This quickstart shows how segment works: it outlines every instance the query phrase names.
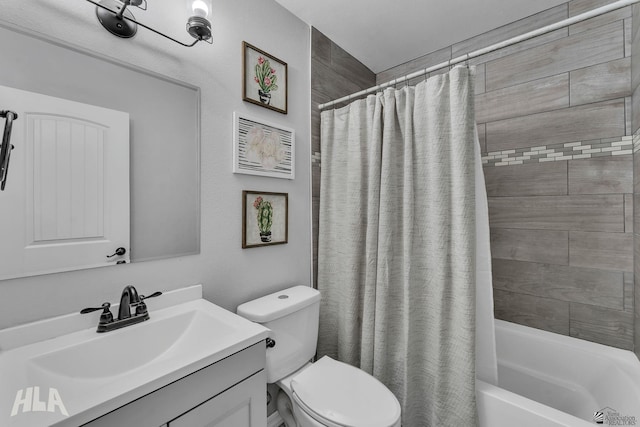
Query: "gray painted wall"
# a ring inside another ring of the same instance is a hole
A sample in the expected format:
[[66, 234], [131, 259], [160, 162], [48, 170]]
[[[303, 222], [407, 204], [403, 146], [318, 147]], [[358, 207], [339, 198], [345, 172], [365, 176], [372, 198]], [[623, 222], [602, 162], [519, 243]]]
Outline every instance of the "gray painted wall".
[[[192, 48], [184, 48], [143, 29], [131, 40], [122, 40], [108, 33], [96, 22], [94, 6], [87, 2], [3, 2], [1, 21], [39, 31], [44, 37], [58, 39], [116, 60], [142, 67], [201, 88], [201, 150], [200, 154], [201, 254], [132, 264], [4, 281], [0, 282], [0, 328], [71, 312], [106, 301], [117, 301], [125, 284], [134, 284], [142, 294], [200, 283], [204, 284], [204, 297], [232, 311], [241, 303], [291, 285], [311, 283], [310, 114], [310, 32], [308, 26], [271, 0], [247, 0], [240, 2], [215, 2], [212, 17], [214, 44], [199, 44]], [[234, 111], [243, 112], [296, 130], [296, 180], [287, 180], [232, 174], [232, 115]], [[247, 41], [288, 63], [289, 113], [285, 115], [242, 101], [242, 41]], [[289, 194], [289, 244], [241, 250], [241, 228], [242, 190], [285, 192]], [[136, 18], [185, 40], [189, 38], [183, 29], [186, 18], [183, 2], [155, 2], [145, 11], [136, 11]], [[29, 67], [30, 57], [24, 57], [24, 66]]]

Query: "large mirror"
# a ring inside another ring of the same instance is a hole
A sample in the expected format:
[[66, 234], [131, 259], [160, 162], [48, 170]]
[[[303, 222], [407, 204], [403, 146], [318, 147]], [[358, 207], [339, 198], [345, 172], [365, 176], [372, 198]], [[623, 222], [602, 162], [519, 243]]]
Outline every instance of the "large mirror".
[[[129, 212], [130, 242], [125, 255], [108, 258], [115, 266], [118, 259], [134, 262], [195, 254], [200, 252], [200, 92], [198, 87], [151, 72], [111, 61], [90, 53], [29, 35], [13, 28], [0, 26], [0, 56], [3, 64], [0, 68], [0, 86], [125, 113], [129, 118], [129, 171], [129, 189]], [[34, 268], [21, 274], [0, 275], [0, 279], [41, 274], [71, 269]], [[25, 174], [20, 165], [12, 161], [17, 151], [25, 148], [16, 146], [13, 151], [7, 186], [11, 185], [11, 174]], [[20, 118], [13, 123], [13, 132], [25, 123]], [[0, 191], [0, 207], [7, 211], [7, 203]], [[12, 108], [2, 103], [7, 101], [0, 98], [0, 110]], [[88, 263], [73, 268], [86, 268], [99, 265]], [[18, 247], [8, 247], [4, 252], [23, 249]], [[8, 244], [0, 235], [0, 245]], [[54, 198], [49, 201], [53, 207], [57, 202]], [[51, 169], [51, 163], [39, 160]], [[41, 191], [52, 199], [51, 192]], [[5, 222], [11, 222], [11, 218], [1, 218]]]

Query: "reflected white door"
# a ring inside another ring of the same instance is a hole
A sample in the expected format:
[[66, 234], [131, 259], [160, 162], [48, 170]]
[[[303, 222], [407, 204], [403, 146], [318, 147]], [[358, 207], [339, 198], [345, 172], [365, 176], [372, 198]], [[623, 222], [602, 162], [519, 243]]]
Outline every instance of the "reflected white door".
[[[0, 279], [110, 265], [120, 261], [129, 261], [129, 115], [126, 113], [16, 89], [0, 86], [0, 108], [15, 111], [19, 118], [14, 121], [11, 139], [13, 147], [5, 191], [0, 193]], [[107, 258], [120, 247], [127, 249], [125, 255]]]

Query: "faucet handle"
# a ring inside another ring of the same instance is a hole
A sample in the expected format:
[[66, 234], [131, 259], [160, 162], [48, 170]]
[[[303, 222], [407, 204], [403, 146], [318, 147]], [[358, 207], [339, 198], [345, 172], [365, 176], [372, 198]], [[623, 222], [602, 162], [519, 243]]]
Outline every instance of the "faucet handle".
[[110, 312], [110, 308], [111, 304], [109, 302], [105, 302], [99, 307], [92, 307], [83, 309], [79, 312], [82, 314], [85, 314], [99, 310], [104, 310], [103, 313]]
[[111, 304], [108, 302], [104, 302], [101, 307], [86, 308], [80, 311], [81, 315], [102, 309], [103, 311], [100, 317], [99, 322], [99, 326], [107, 324], [113, 322], [113, 315], [110, 310]]
[[152, 294], [148, 296], [140, 295], [140, 301], [136, 306], [136, 316], [144, 315], [148, 313], [147, 307], [145, 303], [144, 304], [144, 300], [162, 295], [162, 292], [158, 291], [157, 291]]
[[162, 294], [162, 292], [161, 291], [157, 291], [152, 294], [148, 296], [140, 295], [140, 299], [141, 301], [145, 299], [161, 296]]

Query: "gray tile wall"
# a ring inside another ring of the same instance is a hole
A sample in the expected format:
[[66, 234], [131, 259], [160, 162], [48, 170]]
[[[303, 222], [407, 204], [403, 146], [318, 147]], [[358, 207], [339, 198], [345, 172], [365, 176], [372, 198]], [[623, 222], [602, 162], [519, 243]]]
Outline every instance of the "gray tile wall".
[[631, 103], [633, 107], [632, 122], [634, 150], [633, 158], [634, 168], [633, 191], [633, 202], [635, 207], [633, 216], [634, 228], [634, 284], [626, 290], [632, 299], [635, 294], [634, 308], [631, 310], [635, 317], [634, 327], [635, 352], [640, 359], [640, 234], [640, 206], [636, 206], [635, 203], [640, 203], [640, 155], [638, 151], [640, 148], [640, 94], [639, 90], [640, 84], [640, 6], [637, 4], [632, 7], [632, 23], [633, 21], [631, 36], [632, 44], [631, 49], [632, 53], [631, 62], [631, 84], [633, 93]]
[[[477, 66], [476, 111], [489, 203], [496, 317], [502, 319], [626, 349], [634, 349], [634, 336], [640, 348], [640, 298], [634, 303], [634, 294], [640, 295], [640, 266], [633, 252], [640, 253], [640, 244], [634, 233], [634, 195], [640, 193], [640, 178], [633, 175], [634, 163], [638, 165], [631, 136], [640, 124], [640, 107], [632, 111], [632, 106], [640, 105], [640, 95], [631, 90], [640, 86], [640, 54], [632, 56], [640, 47], [639, 19], [632, 21], [632, 8], [627, 7], [469, 61]], [[378, 74], [377, 84], [386, 81], [606, 4], [614, 0], [572, 0], [567, 3], [421, 57]]]
[[317, 287], [317, 254], [318, 220], [320, 193], [320, 112], [317, 108], [318, 104], [327, 102], [359, 91], [375, 85], [376, 77], [374, 73], [316, 29], [312, 27], [312, 47], [311, 82], [312, 92], [311, 96], [312, 162], [312, 194], [313, 238], [313, 277], [314, 287]]
[[[633, 231], [640, 230], [640, 205], [634, 210], [634, 203], [640, 199], [640, 174], [632, 174], [640, 163], [640, 102], [640, 7], [627, 7], [469, 61], [477, 66], [476, 101], [478, 129], [483, 154], [490, 207], [491, 243], [494, 272], [495, 313], [498, 318], [626, 349], [636, 348], [640, 356], [640, 297], [640, 279], [640, 256], [640, 240]], [[567, 3], [418, 58], [375, 75], [316, 29], [312, 29], [312, 144], [314, 251], [314, 284], [317, 268], [317, 227], [319, 200], [320, 115], [316, 105], [372, 86], [600, 6], [614, 0], [572, 0]]]

